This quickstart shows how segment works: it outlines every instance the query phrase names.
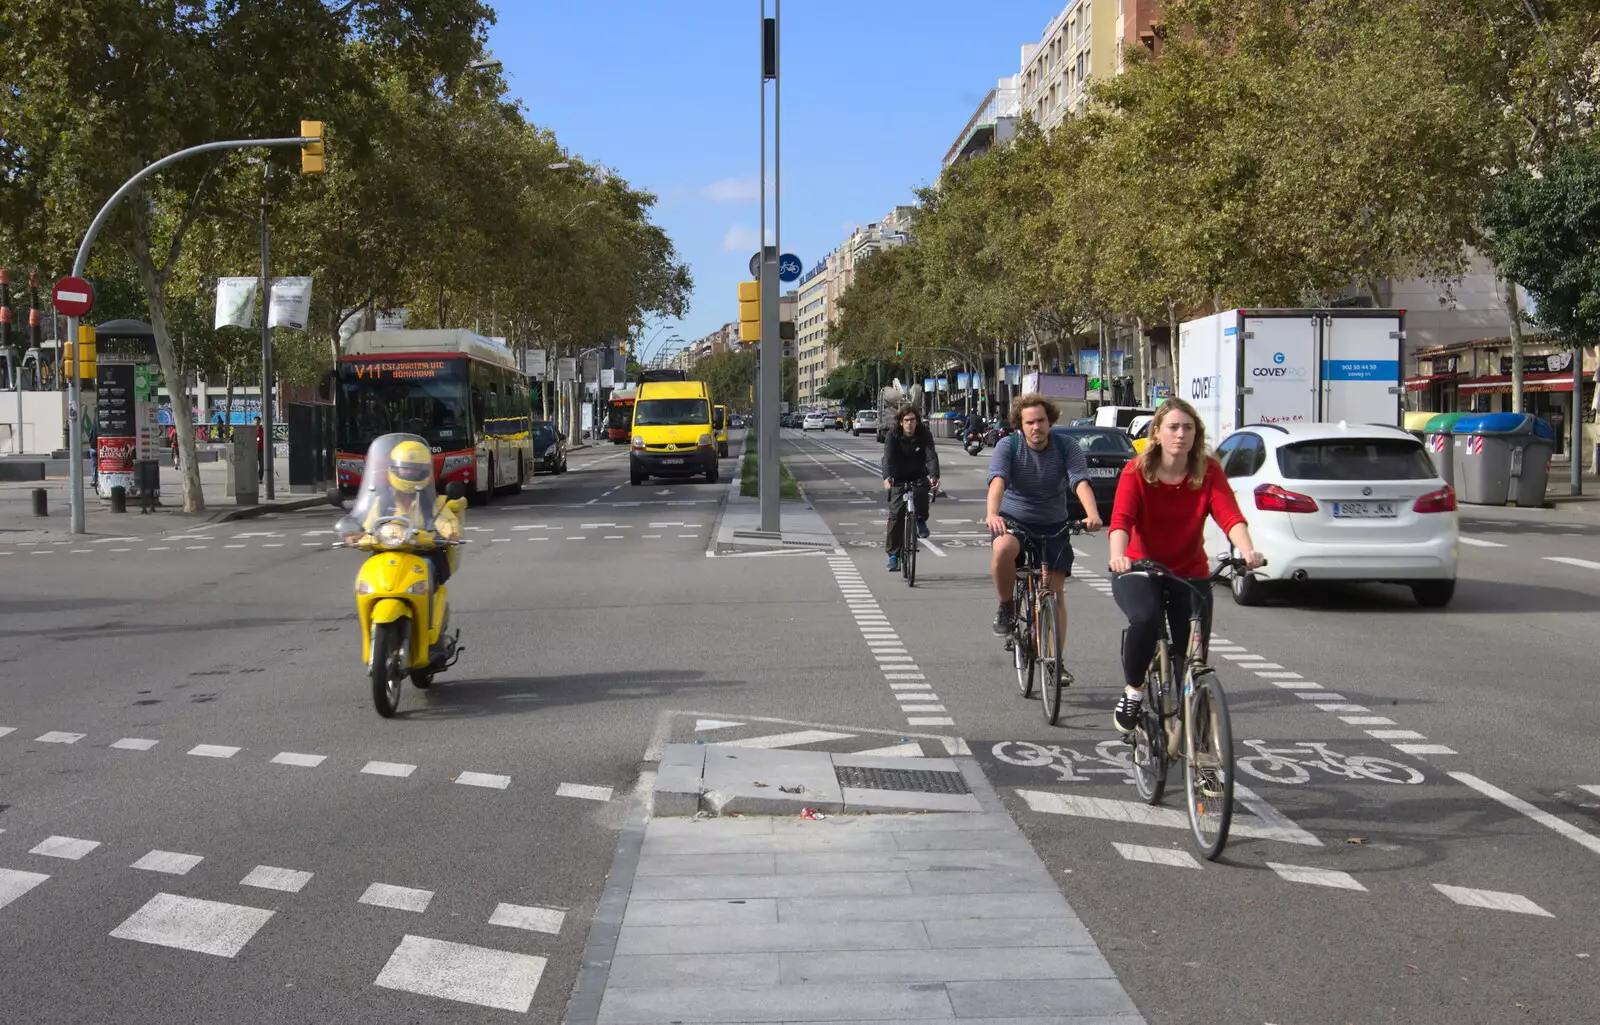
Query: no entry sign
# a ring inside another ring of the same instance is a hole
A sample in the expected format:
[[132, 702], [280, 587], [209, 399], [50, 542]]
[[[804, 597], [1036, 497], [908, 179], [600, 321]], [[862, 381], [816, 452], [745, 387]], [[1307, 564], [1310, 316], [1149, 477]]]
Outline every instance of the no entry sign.
[[92, 309], [94, 302], [94, 288], [86, 279], [69, 276], [58, 281], [53, 288], [52, 301], [57, 311], [68, 316], [80, 317], [86, 314]]

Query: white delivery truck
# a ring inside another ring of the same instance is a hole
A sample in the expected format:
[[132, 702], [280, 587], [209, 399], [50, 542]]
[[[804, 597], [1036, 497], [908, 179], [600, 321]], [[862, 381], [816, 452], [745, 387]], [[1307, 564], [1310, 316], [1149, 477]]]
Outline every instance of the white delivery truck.
[[1206, 428], [1208, 444], [1215, 445], [1239, 427], [1252, 423], [1342, 422], [1402, 425], [1401, 359], [1404, 336], [1404, 311], [1356, 308], [1329, 309], [1233, 309], [1180, 324], [1178, 368], [1182, 378], [1179, 394], [1194, 404]]

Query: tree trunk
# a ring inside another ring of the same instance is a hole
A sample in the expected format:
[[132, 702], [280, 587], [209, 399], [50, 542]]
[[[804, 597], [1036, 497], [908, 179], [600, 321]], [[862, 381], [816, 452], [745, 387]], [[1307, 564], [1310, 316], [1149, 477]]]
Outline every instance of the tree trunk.
[[1521, 324], [1521, 316], [1516, 283], [1507, 278], [1502, 278], [1506, 290], [1504, 300], [1508, 318], [1511, 355], [1511, 384], [1512, 412], [1519, 413], [1524, 412], [1524, 401], [1523, 340]]
[[165, 278], [155, 267], [150, 250], [150, 239], [145, 196], [141, 189], [132, 197], [129, 205], [132, 213], [131, 254], [145, 293], [160, 364], [172, 404], [172, 416], [178, 442], [182, 471], [183, 513], [190, 514], [204, 512], [205, 506], [196, 458], [196, 443], [189, 383], [184, 374], [172, 342], [165, 306]]
[[1173, 395], [1179, 395], [1179, 364], [1178, 360], [1179, 344], [1179, 325], [1175, 303], [1168, 303], [1169, 321], [1169, 365], [1171, 379], [1169, 383]]
[[1135, 391], [1132, 404], [1136, 407], [1142, 405], [1143, 397], [1148, 394], [1150, 351], [1148, 336], [1142, 316], [1135, 317], [1137, 334], [1136, 341], [1138, 360], [1137, 369], [1138, 375], [1135, 381]]
[[225, 382], [224, 430], [220, 440], [227, 442], [231, 437], [234, 384], [235, 376], [231, 362], [227, 367]]

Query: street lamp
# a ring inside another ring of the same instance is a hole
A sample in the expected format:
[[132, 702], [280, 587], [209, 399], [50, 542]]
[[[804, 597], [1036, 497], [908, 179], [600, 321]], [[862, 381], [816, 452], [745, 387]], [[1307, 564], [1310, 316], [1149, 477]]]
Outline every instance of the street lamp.
[[491, 58], [481, 58], [470, 62], [467, 66], [468, 71], [497, 71], [502, 69], [503, 65], [500, 60]]

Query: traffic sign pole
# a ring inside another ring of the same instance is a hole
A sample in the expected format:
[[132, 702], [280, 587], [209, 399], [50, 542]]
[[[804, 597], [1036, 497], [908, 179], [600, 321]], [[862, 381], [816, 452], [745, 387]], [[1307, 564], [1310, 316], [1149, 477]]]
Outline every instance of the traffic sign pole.
[[[128, 179], [104, 204], [91, 223], [78, 249], [71, 277], [81, 279], [86, 269], [92, 245], [117, 205], [147, 178], [165, 167], [192, 156], [212, 152], [261, 147], [299, 147], [322, 140], [312, 137], [277, 138], [221, 141], [201, 144], [178, 151], [151, 163]], [[83, 439], [81, 427], [81, 382], [74, 374], [71, 395], [69, 424], [70, 490], [71, 502], [70, 533], [81, 534], [86, 532], [85, 497], [83, 475]], [[63, 308], [69, 317], [68, 338], [76, 343], [78, 316]], [[175, 427], [180, 416], [191, 416], [191, 411], [179, 409], [176, 400], [172, 404]], [[168, 381], [169, 388], [177, 389], [181, 382]], [[266, 313], [264, 296], [263, 318]]]

